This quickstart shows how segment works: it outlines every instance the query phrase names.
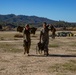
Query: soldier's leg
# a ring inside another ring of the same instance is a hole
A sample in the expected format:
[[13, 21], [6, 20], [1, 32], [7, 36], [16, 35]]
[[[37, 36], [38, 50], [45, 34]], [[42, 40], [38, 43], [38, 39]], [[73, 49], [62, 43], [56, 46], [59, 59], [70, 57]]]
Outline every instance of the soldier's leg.
[[48, 55], [47, 56], [49, 55], [48, 50], [48, 44], [45, 44], [44, 51], [44, 55]]
[[24, 50], [24, 54], [26, 54], [27, 49], [25, 45]]
[[29, 46], [27, 49], [27, 53], [29, 56]]
[[27, 54], [25, 53], [29, 54], [29, 49], [27, 45], [25, 48], [24, 46], [24, 54]]
[[47, 57], [49, 54], [48, 43], [46, 49]]
[[26, 40], [23, 40], [23, 44], [24, 50], [24, 55], [26, 52]]
[[48, 48], [46, 51], [46, 55], [48, 56], [49, 55]]
[[44, 55], [46, 55], [46, 43], [44, 43]]
[[46, 55], [46, 45], [44, 45], [44, 55]]
[[30, 45], [30, 41], [28, 44], [27, 51], [28, 56], [29, 55]]
[[44, 55], [48, 55], [47, 56], [49, 55], [48, 50], [49, 49], [45, 49], [44, 51]]
[[44, 48], [44, 55], [46, 55], [46, 50]]

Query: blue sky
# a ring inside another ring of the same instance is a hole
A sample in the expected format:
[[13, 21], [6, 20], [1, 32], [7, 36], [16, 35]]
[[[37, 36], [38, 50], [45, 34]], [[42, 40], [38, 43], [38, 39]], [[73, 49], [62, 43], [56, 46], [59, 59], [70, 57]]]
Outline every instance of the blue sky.
[[0, 14], [4, 15], [9, 14], [23, 15], [34, 16], [44, 17], [50, 19], [60, 21], [58, 20], [69, 22], [76, 22], [76, 0], [0, 0]]

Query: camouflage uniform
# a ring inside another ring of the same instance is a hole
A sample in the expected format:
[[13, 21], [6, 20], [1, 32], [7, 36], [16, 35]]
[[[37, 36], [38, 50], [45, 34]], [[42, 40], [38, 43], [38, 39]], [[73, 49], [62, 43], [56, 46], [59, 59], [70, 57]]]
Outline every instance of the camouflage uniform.
[[48, 55], [48, 50], [49, 38], [49, 29], [47, 28], [43, 29], [42, 29], [40, 33], [41, 41], [44, 45], [44, 55]]
[[28, 30], [27, 31], [24, 27], [23, 34], [23, 39], [24, 45], [23, 43], [24, 49], [24, 55], [25, 53], [29, 54], [30, 45], [31, 45], [30, 33], [30, 29]]

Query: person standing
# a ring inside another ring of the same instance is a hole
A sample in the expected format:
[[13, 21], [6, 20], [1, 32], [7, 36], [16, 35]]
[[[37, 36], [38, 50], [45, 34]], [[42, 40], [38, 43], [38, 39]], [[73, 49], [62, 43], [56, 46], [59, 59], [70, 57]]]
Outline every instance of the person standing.
[[48, 56], [49, 54], [48, 50], [49, 38], [49, 29], [46, 22], [43, 23], [43, 28], [40, 33], [40, 43], [41, 41], [44, 45], [44, 55]]
[[27, 53], [29, 57], [29, 52], [31, 44], [31, 40], [30, 33], [31, 35], [30, 31], [31, 33], [30, 29], [29, 24], [26, 24], [26, 25], [23, 30], [23, 41], [24, 45], [23, 43], [24, 49], [24, 54], [26, 54]]

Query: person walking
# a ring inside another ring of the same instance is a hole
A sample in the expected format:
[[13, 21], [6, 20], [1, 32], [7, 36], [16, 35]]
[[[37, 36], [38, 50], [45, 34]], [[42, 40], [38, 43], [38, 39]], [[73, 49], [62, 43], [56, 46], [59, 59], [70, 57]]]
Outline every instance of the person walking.
[[29, 24], [26, 24], [26, 25], [23, 30], [23, 42], [24, 50], [24, 54], [26, 54], [27, 53], [29, 57], [29, 52], [31, 44], [31, 39], [30, 35], [31, 33], [30, 29]]
[[43, 27], [41, 31], [40, 32], [40, 42], [43, 43], [44, 47], [44, 55], [48, 56], [49, 54], [48, 50], [49, 38], [49, 29], [46, 22], [44, 22], [43, 25]]

